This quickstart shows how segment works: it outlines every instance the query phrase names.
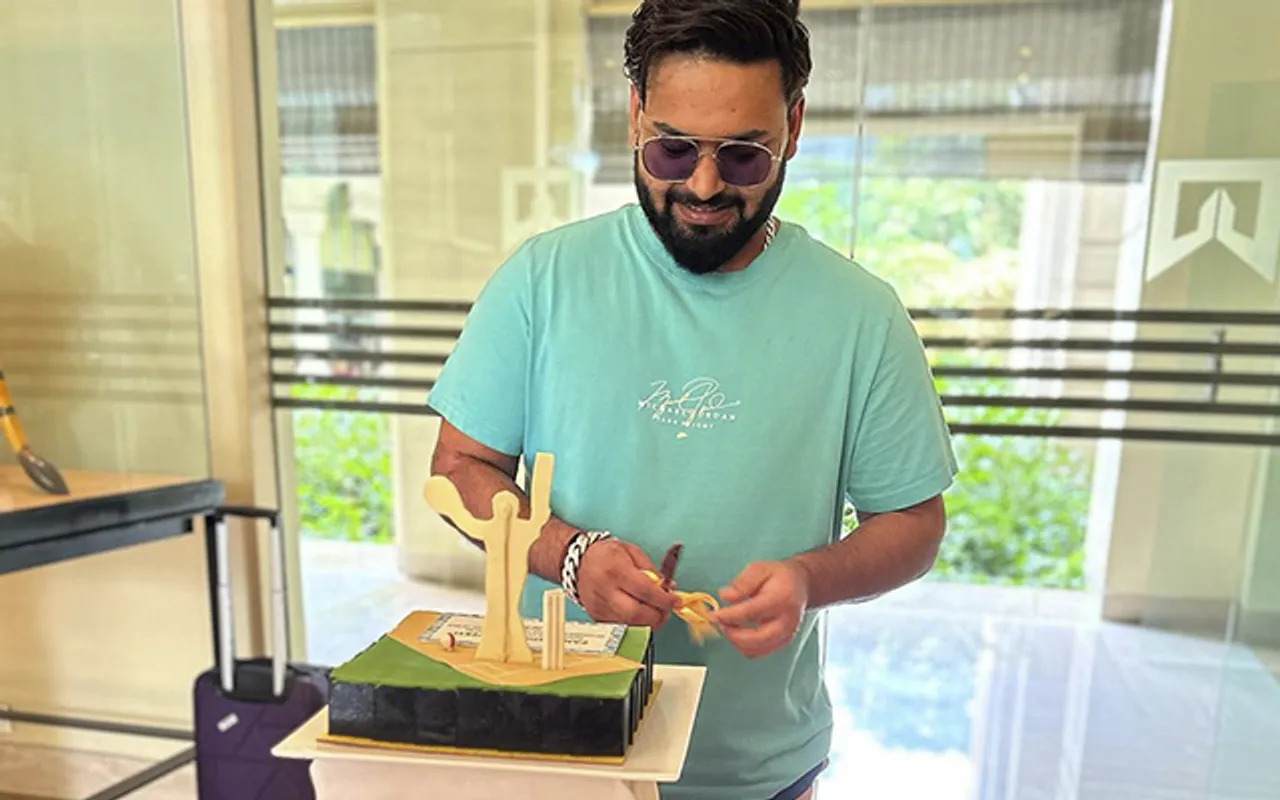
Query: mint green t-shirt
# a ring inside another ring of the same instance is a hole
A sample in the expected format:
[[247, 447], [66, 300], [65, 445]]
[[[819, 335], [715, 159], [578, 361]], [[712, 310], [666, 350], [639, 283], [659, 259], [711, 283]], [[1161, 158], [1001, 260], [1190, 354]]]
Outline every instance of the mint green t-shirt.
[[[695, 276], [676, 265], [636, 204], [535, 236], [498, 269], [480, 294], [428, 403], [461, 432], [500, 452], [522, 455], [527, 468], [538, 451], [555, 455], [552, 512], [572, 526], [609, 532], [640, 546], [656, 564], [673, 542], [685, 545], [676, 578], [682, 590], [719, 593], [751, 562], [783, 559], [837, 540], [846, 498], [864, 512], [885, 512], [914, 505], [948, 489], [957, 471], [950, 440], [921, 342], [898, 297], [887, 284], [790, 223], [783, 223], [771, 246], [744, 271]], [[769, 798], [828, 757], [833, 715], [822, 674], [817, 614], [810, 611], [790, 647], [763, 659], [749, 660], [722, 638], [694, 645], [684, 624], [675, 618], [655, 635], [658, 662], [705, 665], [707, 679], [682, 780], [662, 789], [666, 800]], [[538, 618], [547, 583], [531, 575], [520, 606], [524, 617]], [[575, 606], [569, 616], [586, 619]]]

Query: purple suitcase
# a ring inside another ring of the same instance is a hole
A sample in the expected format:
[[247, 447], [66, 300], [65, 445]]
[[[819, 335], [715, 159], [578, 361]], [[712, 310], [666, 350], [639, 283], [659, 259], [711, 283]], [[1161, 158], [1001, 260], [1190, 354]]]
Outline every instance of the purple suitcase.
[[[200, 675], [193, 687], [198, 800], [314, 800], [315, 794], [309, 772], [310, 762], [275, 758], [270, 751], [277, 743], [323, 708], [328, 696], [327, 669], [287, 663], [288, 637], [284, 587], [283, 540], [277, 511], [226, 506], [205, 517], [215, 653], [215, 668]], [[271, 527], [271, 599], [273, 646], [271, 659], [234, 659], [234, 621], [228, 572], [226, 518], [232, 516], [269, 520]]]

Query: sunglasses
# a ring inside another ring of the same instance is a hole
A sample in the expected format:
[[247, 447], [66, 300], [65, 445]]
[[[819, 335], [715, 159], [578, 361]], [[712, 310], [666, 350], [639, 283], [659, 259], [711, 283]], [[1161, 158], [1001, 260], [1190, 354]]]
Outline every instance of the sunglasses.
[[751, 188], [765, 183], [772, 173], [775, 163], [783, 160], [763, 144], [738, 140], [710, 139], [665, 135], [659, 135], [643, 141], [635, 148], [640, 154], [640, 159], [646, 172], [656, 180], [667, 182], [684, 182], [693, 175], [702, 157], [702, 142], [717, 142], [714, 157], [723, 183], [740, 188]]

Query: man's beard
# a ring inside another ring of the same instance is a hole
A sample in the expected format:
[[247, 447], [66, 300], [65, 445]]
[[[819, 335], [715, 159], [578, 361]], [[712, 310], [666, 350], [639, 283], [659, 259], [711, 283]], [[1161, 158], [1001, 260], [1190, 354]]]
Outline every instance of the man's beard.
[[[745, 204], [742, 198], [722, 193], [706, 201], [701, 201], [689, 191], [674, 186], [667, 191], [665, 211], [658, 211], [652, 192], [642, 179], [639, 164], [635, 163], [634, 178], [640, 204], [656, 234], [677, 263], [693, 274], [702, 275], [716, 271], [738, 254], [768, 221], [780, 196], [785, 179], [786, 163], [781, 164], [775, 184], [768, 190], [761, 200], [759, 209], [750, 217], [745, 217]], [[703, 210], [734, 209], [738, 219], [727, 229], [698, 226], [684, 226], [676, 220], [673, 214], [676, 203]]]

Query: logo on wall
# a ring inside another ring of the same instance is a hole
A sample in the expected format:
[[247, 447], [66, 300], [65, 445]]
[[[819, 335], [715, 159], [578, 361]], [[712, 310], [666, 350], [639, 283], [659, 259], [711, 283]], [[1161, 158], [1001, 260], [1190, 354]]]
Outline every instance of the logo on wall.
[[1151, 241], [1148, 254], [1147, 279], [1151, 280], [1179, 264], [1193, 254], [1216, 242], [1267, 281], [1276, 281], [1280, 254], [1280, 159], [1236, 160], [1173, 160], [1160, 163], [1157, 172], [1152, 217]]

